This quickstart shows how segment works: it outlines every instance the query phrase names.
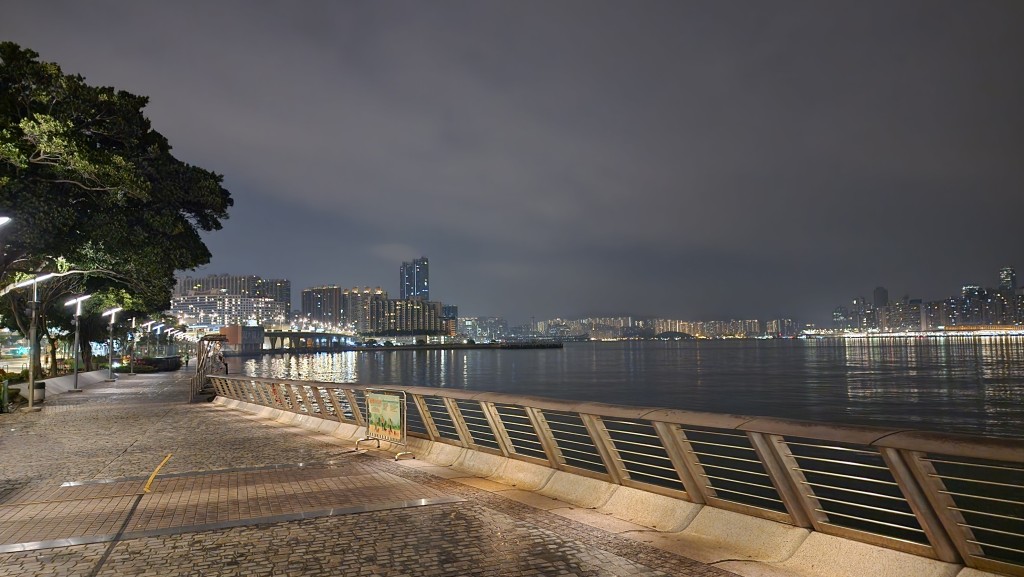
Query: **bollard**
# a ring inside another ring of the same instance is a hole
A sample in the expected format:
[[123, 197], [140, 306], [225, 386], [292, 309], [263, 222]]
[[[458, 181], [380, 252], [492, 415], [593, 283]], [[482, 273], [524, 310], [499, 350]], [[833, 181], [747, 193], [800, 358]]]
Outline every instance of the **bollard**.
[[0, 383], [0, 413], [8, 412], [8, 394], [9, 380], [5, 379]]
[[33, 403], [40, 403], [44, 402], [45, 398], [45, 381], [36, 381], [34, 386], [33, 399]]

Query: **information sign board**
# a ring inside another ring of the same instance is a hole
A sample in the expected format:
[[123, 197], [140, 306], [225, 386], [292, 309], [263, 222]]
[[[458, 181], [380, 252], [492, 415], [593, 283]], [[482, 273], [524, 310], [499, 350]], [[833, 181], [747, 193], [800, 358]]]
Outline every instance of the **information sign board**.
[[406, 445], [405, 396], [404, 391], [372, 390], [368, 389], [365, 394], [367, 415], [367, 438], [387, 441], [398, 444]]

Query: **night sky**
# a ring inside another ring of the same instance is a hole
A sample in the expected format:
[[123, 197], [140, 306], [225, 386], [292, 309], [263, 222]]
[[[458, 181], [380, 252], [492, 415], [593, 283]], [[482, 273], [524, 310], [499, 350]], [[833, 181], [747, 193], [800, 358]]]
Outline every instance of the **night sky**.
[[397, 298], [399, 263], [421, 256], [430, 257], [432, 299], [459, 305], [461, 316], [504, 316], [514, 323], [544, 318], [631, 314], [691, 320], [788, 317], [824, 323], [833, 308], [882, 284], [895, 297], [938, 299], [958, 292], [961, 284], [997, 285], [998, 268], [1009, 265], [1024, 271], [1024, 1], [603, 2], [549, 1], [465, 2], [68, 2], [5, 0], [0, 19], [0, 39], [15, 41], [90, 82], [149, 96], [148, 116], [183, 160], [223, 174], [236, 203], [223, 230], [205, 236], [215, 258], [197, 273], [253, 274], [291, 280], [296, 306], [301, 288], [322, 284], [381, 286]]

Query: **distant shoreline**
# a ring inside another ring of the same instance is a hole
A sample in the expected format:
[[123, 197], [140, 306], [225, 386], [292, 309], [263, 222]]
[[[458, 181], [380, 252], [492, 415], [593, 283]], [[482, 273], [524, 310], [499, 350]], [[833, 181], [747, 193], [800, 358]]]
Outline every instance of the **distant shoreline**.
[[560, 349], [564, 348], [563, 342], [501, 342], [499, 343], [458, 343], [436, 344], [386, 345], [354, 346], [350, 345], [323, 347], [313, 347], [278, 349], [267, 349], [256, 352], [239, 352], [224, 350], [225, 356], [239, 357], [244, 356], [259, 356], [279, 354], [295, 354], [329, 352], [368, 352], [449, 350], [486, 350], [490, 349], [501, 350], [534, 349]]

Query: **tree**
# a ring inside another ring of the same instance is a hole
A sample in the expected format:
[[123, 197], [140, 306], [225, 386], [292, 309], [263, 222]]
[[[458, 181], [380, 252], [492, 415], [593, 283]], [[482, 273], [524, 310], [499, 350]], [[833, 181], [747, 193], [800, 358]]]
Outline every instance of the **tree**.
[[[65, 75], [57, 64], [37, 61], [38, 54], [8, 41], [0, 43], [0, 215], [13, 217], [3, 232], [3, 253], [0, 257], [0, 287], [64, 266], [86, 271], [83, 288], [100, 296], [93, 302], [120, 300], [119, 304], [145, 313], [167, 309], [176, 270], [192, 269], [209, 262], [211, 255], [198, 233], [219, 229], [233, 203], [220, 175], [175, 159], [167, 139], [152, 129], [143, 111], [148, 99], [108, 87], [90, 87], [80, 75]], [[16, 317], [25, 314], [20, 306], [3, 307]], [[83, 342], [104, 336], [83, 334]], [[24, 325], [23, 318], [13, 324]]]

